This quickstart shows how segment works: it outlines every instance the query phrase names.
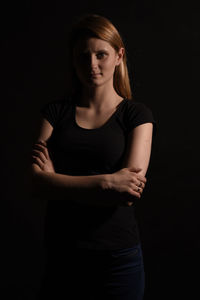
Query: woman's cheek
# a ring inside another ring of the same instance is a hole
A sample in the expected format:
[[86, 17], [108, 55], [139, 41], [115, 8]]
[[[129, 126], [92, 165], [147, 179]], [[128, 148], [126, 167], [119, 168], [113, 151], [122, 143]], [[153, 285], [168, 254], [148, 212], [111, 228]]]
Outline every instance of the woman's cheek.
[[112, 74], [113, 72], [114, 74], [115, 66], [115, 62], [113, 61], [108, 61], [106, 64], [105, 68], [108, 72]]

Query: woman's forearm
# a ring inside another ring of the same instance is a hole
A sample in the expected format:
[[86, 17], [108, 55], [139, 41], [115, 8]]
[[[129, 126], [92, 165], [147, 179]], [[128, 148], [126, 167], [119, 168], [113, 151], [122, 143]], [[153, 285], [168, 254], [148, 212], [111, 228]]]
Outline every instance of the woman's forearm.
[[32, 164], [31, 168], [33, 193], [37, 196], [41, 197], [45, 197], [45, 199], [71, 200], [77, 202], [86, 203], [96, 205], [112, 205], [114, 200], [107, 196], [105, 200], [105, 195], [110, 196], [112, 192], [109, 188], [109, 179], [112, 174], [105, 174], [86, 176], [75, 176], [60, 174], [52, 172], [47, 172], [40, 170], [36, 164]]
[[112, 174], [104, 174], [84, 176], [76, 176], [54, 173], [56, 172], [49, 172], [41, 170], [37, 164], [33, 163], [31, 167], [32, 189], [33, 193], [41, 199], [65, 200], [70, 202], [79, 203], [97, 206], [127, 206], [127, 202], [132, 203], [139, 197], [140, 198], [140, 193], [135, 191], [135, 187], [138, 191], [138, 186], [133, 184], [133, 180], [139, 180], [139, 186], [143, 181], [143, 186], [146, 179], [140, 175], [135, 176], [137, 171], [133, 167], [130, 169], [126, 168]]

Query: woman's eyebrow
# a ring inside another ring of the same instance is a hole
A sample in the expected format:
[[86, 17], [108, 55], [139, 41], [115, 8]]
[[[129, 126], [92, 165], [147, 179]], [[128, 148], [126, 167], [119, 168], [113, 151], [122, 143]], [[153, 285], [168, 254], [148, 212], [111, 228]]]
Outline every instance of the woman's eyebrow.
[[101, 49], [96, 51], [94, 52], [107, 52], [109, 51], [105, 49]]
[[[108, 52], [108, 50], [106, 49], [99, 49], [93, 52], [96, 52], [94, 53], [103, 52]], [[85, 49], [81, 52], [85, 53], [89, 53], [91, 51], [89, 49]]]

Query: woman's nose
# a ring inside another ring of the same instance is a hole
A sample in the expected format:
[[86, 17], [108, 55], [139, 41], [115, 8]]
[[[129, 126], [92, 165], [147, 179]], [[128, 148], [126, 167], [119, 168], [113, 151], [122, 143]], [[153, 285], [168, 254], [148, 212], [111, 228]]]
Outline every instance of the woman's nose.
[[96, 67], [97, 65], [97, 60], [96, 55], [91, 55], [90, 58], [90, 64], [92, 68]]

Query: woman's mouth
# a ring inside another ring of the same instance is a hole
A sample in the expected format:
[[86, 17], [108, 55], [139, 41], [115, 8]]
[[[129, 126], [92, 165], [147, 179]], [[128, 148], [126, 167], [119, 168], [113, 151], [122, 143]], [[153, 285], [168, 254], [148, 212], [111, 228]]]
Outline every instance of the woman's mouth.
[[92, 73], [89, 75], [93, 78], [98, 77], [102, 75], [101, 73]]

